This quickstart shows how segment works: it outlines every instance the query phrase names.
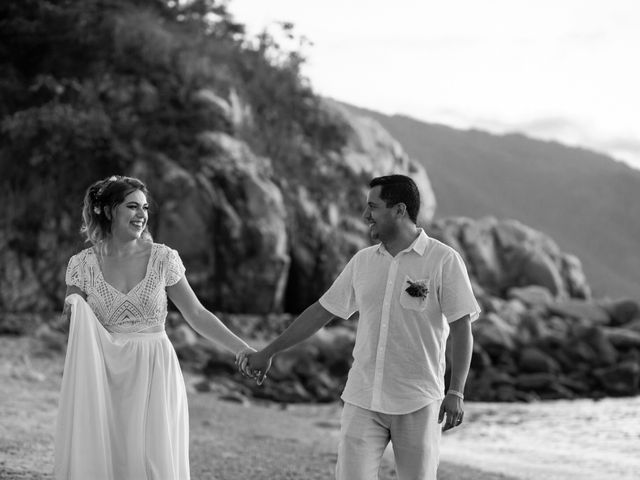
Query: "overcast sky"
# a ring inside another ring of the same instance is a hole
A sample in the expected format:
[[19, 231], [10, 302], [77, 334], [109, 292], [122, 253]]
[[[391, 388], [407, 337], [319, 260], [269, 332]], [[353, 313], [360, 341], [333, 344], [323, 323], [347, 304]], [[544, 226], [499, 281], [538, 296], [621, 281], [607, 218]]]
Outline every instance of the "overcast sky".
[[247, 25], [250, 33], [255, 33], [280, 21], [293, 22], [296, 33], [313, 42], [302, 49], [308, 60], [304, 71], [316, 93], [389, 114], [405, 114], [421, 120], [463, 128], [477, 128], [497, 133], [519, 131], [534, 137], [548, 139], [601, 151], [640, 168], [640, 67], [640, 0], [386, 0], [230, 0], [229, 9], [238, 21]]

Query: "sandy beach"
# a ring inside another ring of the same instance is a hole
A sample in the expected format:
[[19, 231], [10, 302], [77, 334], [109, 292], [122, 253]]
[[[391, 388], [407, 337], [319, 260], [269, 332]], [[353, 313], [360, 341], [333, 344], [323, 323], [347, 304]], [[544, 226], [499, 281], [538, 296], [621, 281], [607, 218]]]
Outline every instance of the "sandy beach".
[[[438, 479], [443, 480], [574, 480], [635, 479], [640, 468], [637, 452], [640, 445], [640, 398], [546, 402], [534, 404], [497, 404], [468, 402], [466, 420], [463, 426], [444, 435], [442, 443], [442, 458]], [[256, 480], [316, 480], [333, 478], [341, 405], [337, 403], [320, 405], [299, 404], [285, 406], [273, 403], [219, 398], [222, 388], [199, 394], [194, 387], [201, 377], [185, 371], [185, 379], [189, 392], [192, 478], [226, 480], [249, 478]], [[0, 478], [13, 480], [52, 479], [54, 426], [63, 360], [62, 352], [51, 352], [37, 340], [0, 336]], [[379, 479], [390, 480], [395, 478], [392, 452], [390, 448], [385, 454]]]

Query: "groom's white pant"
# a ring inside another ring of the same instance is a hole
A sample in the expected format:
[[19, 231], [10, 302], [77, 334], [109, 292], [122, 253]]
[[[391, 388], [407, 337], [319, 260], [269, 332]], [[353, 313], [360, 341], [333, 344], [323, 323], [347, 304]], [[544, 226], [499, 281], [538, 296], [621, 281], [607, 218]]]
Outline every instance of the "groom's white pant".
[[440, 401], [434, 401], [422, 409], [408, 414], [392, 415], [375, 412], [345, 403], [341, 420], [341, 431], [336, 474], [336, 480], [377, 480], [381, 459], [387, 444], [392, 441], [398, 480], [436, 480], [436, 476], [439, 459], [439, 448], [441, 429], [437, 421], [440, 405]]

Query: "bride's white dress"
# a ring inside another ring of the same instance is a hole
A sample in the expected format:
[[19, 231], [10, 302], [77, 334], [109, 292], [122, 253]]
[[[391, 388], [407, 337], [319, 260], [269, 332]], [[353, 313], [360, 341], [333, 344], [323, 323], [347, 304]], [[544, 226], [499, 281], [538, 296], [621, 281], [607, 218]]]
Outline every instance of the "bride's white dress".
[[184, 268], [176, 252], [163, 245], [153, 244], [145, 278], [128, 293], [121, 293], [104, 281], [93, 249], [84, 250], [70, 260], [66, 277], [67, 285], [76, 285], [87, 294], [87, 302], [77, 293], [66, 298], [73, 308], [61, 390], [55, 440], [55, 477], [60, 480], [178, 480], [189, 479], [188, 412], [184, 381], [175, 352], [165, 332], [143, 333], [146, 328], [164, 324], [167, 312], [166, 286], [175, 284], [184, 274]]

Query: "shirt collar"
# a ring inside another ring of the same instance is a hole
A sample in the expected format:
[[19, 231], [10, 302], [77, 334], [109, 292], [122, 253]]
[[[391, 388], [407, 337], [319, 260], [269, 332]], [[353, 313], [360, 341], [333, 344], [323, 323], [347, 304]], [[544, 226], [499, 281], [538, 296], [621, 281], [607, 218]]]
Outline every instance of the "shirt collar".
[[[418, 228], [419, 234], [409, 247], [399, 253], [408, 252], [412, 250], [422, 256], [425, 252], [429, 238], [425, 231], [422, 228]], [[381, 254], [388, 253], [382, 242], [378, 244], [377, 252]]]

